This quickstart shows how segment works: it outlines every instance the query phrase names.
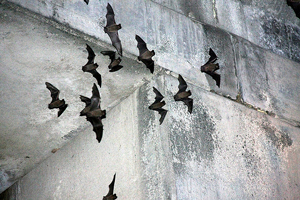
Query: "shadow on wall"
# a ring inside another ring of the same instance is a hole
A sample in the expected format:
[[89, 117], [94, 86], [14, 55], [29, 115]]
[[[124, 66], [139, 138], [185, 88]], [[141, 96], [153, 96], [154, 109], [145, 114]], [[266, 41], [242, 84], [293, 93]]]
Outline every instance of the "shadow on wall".
[[292, 7], [293, 11], [294, 10], [297, 17], [300, 18], [300, 0], [287, 0], [287, 4]]

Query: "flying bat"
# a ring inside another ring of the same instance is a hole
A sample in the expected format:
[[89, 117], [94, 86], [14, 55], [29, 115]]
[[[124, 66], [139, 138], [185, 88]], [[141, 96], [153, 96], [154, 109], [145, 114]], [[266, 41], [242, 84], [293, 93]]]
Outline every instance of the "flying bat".
[[109, 72], [113, 72], [117, 71], [123, 67], [122, 65], [119, 65], [121, 61], [121, 59], [119, 56], [116, 60], [115, 54], [117, 53], [113, 51], [101, 51], [102, 54], [108, 56], [109, 56], [109, 57], [111, 61], [111, 62], [108, 67], [110, 69]]
[[215, 71], [219, 69], [219, 64], [214, 64], [214, 63], [218, 58], [212, 49], [210, 47], [209, 53], [210, 57], [207, 63], [206, 63], [202, 66], [201, 67], [201, 72], [204, 72], [211, 76], [216, 82], [216, 84], [219, 88], [220, 86], [220, 75], [215, 72]]
[[107, 12], [106, 16], [107, 22], [105, 27], [104, 28], [104, 32], [108, 34], [111, 40], [112, 44], [116, 49], [118, 52], [118, 54], [122, 56], [122, 47], [121, 42], [119, 38], [118, 31], [119, 30], [122, 28], [121, 25], [122, 24], [116, 24], [115, 19], [115, 15], [113, 10], [110, 4], [108, 2], [106, 9], [107, 7]]
[[89, 1], [90, 0], [84, 0], [84, 1], [88, 6]]
[[105, 118], [106, 118], [106, 110], [101, 110], [100, 103], [100, 94], [96, 84], [94, 84], [92, 90], [92, 97], [90, 98], [80, 95], [80, 100], [86, 104], [86, 107], [80, 112], [80, 116], [86, 116], [87, 121], [88, 121], [92, 124], [93, 128], [93, 130], [96, 134], [96, 138], [100, 144], [100, 142], [103, 134], [103, 125], [101, 120]]
[[161, 116], [159, 122], [160, 120], [160, 125], [162, 124], [165, 117], [168, 111], [162, 108], [166, 103], [164, 102], [166, 101], [160, 101], [165, 97], [154, 87], [153, 86], [153, 91], [156, 95], [154, 103], [152, 103], [148, 108], [151, 110], [159, 111], [158, 112]]
[[48, 82], [45, 82], [47, 89], [49, 89], [51, 94], [52, 100], [50, 104], [48, 104], [48, 108], [51, 109], [57, 108], [59, 109], [58, 113], [58, 117], [63, 113], [68, 106], [68, 104], [66, 104], [64, 99], [60, 100], [59, 97], [59, 95], [60, 91], [54, 86]]
[[174, 95], [174, 100], [177, 101], [183, 101], [188, 107], [189, 114], [190, 113], [192, 113], [193, 105], [193, 99], [189, 98], [190, 94], [191, 96], [191, 92], [190, 90], [186, 91], [187, 87], [187, 85], [185, 81], [181, 75], [179, 74], [178, 78], [179, 84], [178, 89], [179, 87], [179, 91]]
[[107, 195], [103, 197], [103, 200], [113, 200], [117, 199], [117, 195], [115, 194], [114, 193], [114, 187], [116, 174], [115, 173], [112, 181], [109, 186], [109, 191]]
[[86, 45], [86, 49], [88, 52], [88, 58], [87, 56], [88, 62], [82, 67], [82, 71], [91, 73], [92, 74], [94, 78], [96, 78], [97, 81], [99, 86], [101, 87], [102, 80], [101, 75], [95, 70], [98, 68], [98, 64], [96, 63], [94, 63], [95, 56], [96, 56], [94, 52], [91, 47], [87, 44]]
[[153, 62], [152, 58], [155, 54], [154, 50], [150, 51], [148, 49], [146, 44], [143, 39], [136, 35], [135, 37], [138, 43], [137, 46], [139, 50], [139, 53], [138, 60], [143, 62], [153, 75], [154, 69], [154, 60]]

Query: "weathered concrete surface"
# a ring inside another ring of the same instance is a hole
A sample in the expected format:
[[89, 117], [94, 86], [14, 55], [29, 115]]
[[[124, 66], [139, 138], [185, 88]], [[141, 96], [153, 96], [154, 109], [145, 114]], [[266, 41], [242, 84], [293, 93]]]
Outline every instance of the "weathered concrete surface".
[[[178, 81], [175, 77], [162, 73], [149, 83], [145, 84], [129, 97], [109, 112], [105, 124], [107, 133], [100, 145], [93, 142], [91, 127], [88, 128], [70, 144], [64, 147], [24, 177], [14, 186], [18, 199], [98, 199], [107, 192], [107, 185], [111, 180], [113, 173], [117, 173], [115, 191], [120, 199], [258, 199], [300, 199], [300, 178], [299, 162], [300, 156], [299, 129], [267, 115], [248, 108], [240, 104], [204, 90], [188, 82], [188, 87], [192, 92], [194, 103], [193, 113], [189, 114], [185, 105], [181, 102], [174, 102], [173, 95], [177, 92]], [[165, 96], [167, 115], [163, 124], [159, 126], [159, 115], [147, 108], [154, 100], [153, 85]]]
[[270, 112], [294, 125], [300, 127], [300, 70], [300, 64], [271, 53], [251, 44], [251, 43], [236, 38], [234, 43], [235, 43], [237, 74], [239, 80], [241, 95], [244, 101], [261, 109]]
[[[102, 108], [109, 110], [132, 92], [152, 76], [145, 67], [133, 60], [123, 57], [122, 64], [124, 68], [117, 72], [113, 73], [108, 72], [109, 58], [101, 55], [100, 51], [108, 49], [82, 39], [65, 33], [49, 25], [9, 9], [3, 5], [0, 9], [0, 68], [1, 72], [0, 81], [0, 122], [0, 192], [1, 192], [51, 154], [52, 149], [59, 148], [78, 134], [89, 124], [84, 117], [79, 117], [79, 112], [84, 108], [84, 104], [79, 100], [79, 95], [91, 96], [92, 85], [96, 82], [91, 74], [82, 72], [81, 68], [87, 61], [86, 42], [92, 47], [97, 55], [95, 60], [100, 66], [98, 70], [103, 80], [103, 86], [100, 90], [102, 97]], [[61, 116], [57, 119], [57, 109], [49, 111], [48, 106], [51, 100], [50, 93], [45, 84], [46, 80], [61, 90], [60, 98], [64, 98], [69, 106]]]

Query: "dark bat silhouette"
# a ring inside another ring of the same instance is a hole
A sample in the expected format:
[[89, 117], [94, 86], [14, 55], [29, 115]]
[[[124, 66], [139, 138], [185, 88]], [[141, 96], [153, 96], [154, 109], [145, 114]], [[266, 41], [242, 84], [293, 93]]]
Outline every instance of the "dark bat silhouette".
[[88, 121], [92, 124], [93, 128], [93, 130], [96, 134], [96, 138], [100, 144], [103, 134], [103, 125], [101, 120], [105, 118], [106, 118], [106, 110], [101, 110], [100, 103], [100, 94], [96, 84], [94, 84], [92, 90], [92, 97], [90, 98], [80, 95], [80, 100], [86, 104], [86, 107], [80, 112], [80, 116], [86, 116], [87, 121]]
[[107, 22], [106, 26], [104, 28], [104, 32], [108, 34], [111, 40], [112, 44], [116, 49], [118, 52], [118, 54], [122, 56], [122, 47], [121, 42], [119, 38], [118, 31], [119, 30], [122, 28], [121, 25], [122, 24], [116, 24], [115, 19], [115, 15], [113, 10], [110, 4], [108, 2], [106, 9], [107, 7], [107, 12], [106, 16]]
[[156, 95], [154, 103], [152, 103], [148, 108], [151, 110], [159, 111], [158, 112], [161, 116], [159, 122], [160, 120], [160, 125], [162, 124], [165, 117], [168, 111], [162, 108], [165, 104], [165, 101], [160, 101], [165, 97], [154, 87], [153, 86], [153, 91]]
[[300, 18], [300, 1], [298, 0], [287, 0], [287, 4], [290, 6], [291, 6], [295, 13], [298, 18]]
[[150, 51], [148, 49], [146, 44], [143, 39], [136, 35], [135, 37], [138, 43], [137, 46], [139, 50], [139, 53], [138, 60], [143, 62], [150, 71], [152, 74], [154, 71], [154, 60], [153, 62], [152, 58], [155, 54], [154, 50]]
[[209, 53], [210, 57], [207, 63], [206, 63], [202, 66], [201, 67], [201, 72], [204, 72], [209, 75], [216, 81], [216, 84], [219, 88], [220, 86], [220, 75], [214, 72], [219, 69], [219, 64], [214, 64], [214, 63], [218, 58], [212, 49], [210, 47]]
[[109, 57], [111, 61], [111, 62], [108, 67], [110, 69], [109, 72], [113, 72], [117, 71], [123, 67], [122, 65], [119, 65], [121, 61], [121, 59], [119, 56], [116, 60], [115, 54], [117, 54], [113, 51], [101, 51], [102, 54], [108, 56], [109, 56]]
[[84, 0], [84, 1], [88, 6], [89, 1], [90, 0]]
[[114, 187], [116, 174], [115, 173], [112, 181], [109, 186], [109, 191], [107, 195], [103, 197], [103, 200], [113, 200], [117, 199], [117, 195], [115, 194], [114, 193]]
[[187, 98], [191, 95], [191, 91], [186, 91], [187, 87], [187, 85], [185, 81], [181, 75], [179, 73], [178, 79], [179, 83], [179, 87], [178, 85], [179, 90], [174, 96], [174, 100], [177, 101], [183, 101], [188, 107], [189, 114], [190, 113], [192, 113], [193, 105], [193, 99], [189, 98]]
[[58, 117], [63, 113], [68, 106], [68, 104], [66, 104], [64, 99], [61, 100], [59, 99], [59, 95], [60, 91], [58, 89], [48, 82], [45, 82], [47, 89], [49, 89], [51, 94], [52, 100], [50, 104], [48, 104], [48, 108], [51, 109], [57, 108], [59, 109], [58, 113]]
[[88, 52], [88, 58], [87, 56], [88, 61], [82, 68], [82, 69], [84, 72], [88, 72], [92, 74], [94, 78], [96, 78], [97, 81], [99, 86], [101, 87], [102, 81], [101, 75], [95, 70], [98, 68], [98, 64], [96, 63], [94, 63], [95, 56], [96, 56], [94, 52], [91, 47], [87, 44], [86, 45], [86, 49]]

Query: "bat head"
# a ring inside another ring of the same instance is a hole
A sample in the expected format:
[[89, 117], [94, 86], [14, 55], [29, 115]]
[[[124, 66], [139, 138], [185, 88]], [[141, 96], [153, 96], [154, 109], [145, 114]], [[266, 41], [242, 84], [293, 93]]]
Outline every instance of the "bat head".
[[155, 55], [155, 51], [153, 49], [151, 52], [151, 56], [154, 56]]

